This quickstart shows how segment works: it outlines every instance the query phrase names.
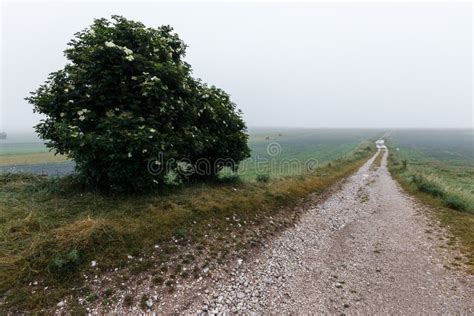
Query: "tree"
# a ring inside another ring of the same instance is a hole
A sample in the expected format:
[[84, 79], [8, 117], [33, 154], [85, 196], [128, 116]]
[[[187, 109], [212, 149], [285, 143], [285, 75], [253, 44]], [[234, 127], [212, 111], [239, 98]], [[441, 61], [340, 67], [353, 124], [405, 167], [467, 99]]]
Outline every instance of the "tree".
[[[219, 163], [220, 159], [230, 159], [232, 168], [237, 168], [239, 162], [249, 156], [246, 129], [240, 111], [223, 90], [205, 84], [191, 76], [192, 72], [190, 65], [183, 61], [186, 46], [170, 26], [147, 28], [141, 23], [129, 20], [119, 16], [113, 16], [112, 20], [98, 19], [88, 28], [75, 34], [64, 53], [69, 62], [63, 69], [50, 74], [49, 79], [27, 98], [37, 112], [44, 114], [45, 118], [35, 128], [40, 137], [47, 141], [47, 146], [57, 153], [69, 156], [76, 162], [76, 169], [88, 185], [113, 191], [134, 190], [143, 190], [163, 183], [168, 173], [178, 172], [184, 158], [188, 169], [195, 170], [197, 162], [218, 163], [203, 174], [193, 173], [179, 176], [184, 179], [215, 177], [223, 165]], [[157, 168], [150, 172], [150, 161]], [[149, 160], [159, 155], [159, 160]]]

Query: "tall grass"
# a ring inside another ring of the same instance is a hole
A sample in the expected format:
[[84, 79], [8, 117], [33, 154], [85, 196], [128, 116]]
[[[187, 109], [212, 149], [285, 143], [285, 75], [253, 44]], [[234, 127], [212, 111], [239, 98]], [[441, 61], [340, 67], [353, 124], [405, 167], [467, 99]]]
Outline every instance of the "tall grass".
[[[466, 255], [468, 270], [474, 275], [474, 191], [471, 191], [472, 180], [466, 179], [473, 171], [469, 165], [461, 167], [457, 166], [451, 166], [438, 161], [434, 161], [427, 159], [426, 161], [415, 160], [409, 160], [410, 155], [397, 154], [392, 151], [389, 156], [389, 169], [393, 176], [400, 182], [404, 189], [411, 193], [424, 202], [434, 207], [434, 214], [456, 239], [460, 241], [461, 245], [461, 251]], [[403, 163], [403, 160], [408, 161], [408, 163]]]

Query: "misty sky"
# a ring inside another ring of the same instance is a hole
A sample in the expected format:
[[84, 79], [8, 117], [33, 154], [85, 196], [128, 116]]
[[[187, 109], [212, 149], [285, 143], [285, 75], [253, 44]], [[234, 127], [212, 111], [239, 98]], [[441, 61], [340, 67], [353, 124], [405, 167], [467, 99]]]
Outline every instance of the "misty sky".
[[458, 4], [294, 3], [286, 2], [268, 3], [184, 3], [89, 2], [77, 3], [65, 1], [41, 3], [3, 3], [1, 15], [2, 72], [0, 129], [8, 132], [29, 131], [41, 119], [23, 99], [43, 82], [49, 73], [62, 67], [66, 61], [62, 53], [74, 33], [90, 25], [94, 18], [107, 17], [116, 14], [140, 21], [151, 27], [167, 24], [172, 25], [188, 46], [186, 61], [192, 65], [195, 76], [226, 90], [242, 110], [248, 126], [325, 127], [473, 127], [472, 94], [472, 9], [470, 3]]

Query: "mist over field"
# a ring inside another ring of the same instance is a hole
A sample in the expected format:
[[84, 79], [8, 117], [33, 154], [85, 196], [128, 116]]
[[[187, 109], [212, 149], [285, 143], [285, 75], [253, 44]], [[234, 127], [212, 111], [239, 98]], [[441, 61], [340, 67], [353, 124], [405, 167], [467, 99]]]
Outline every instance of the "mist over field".
[[356, 4], [348, 3], [174, 3], [74, 2], [66, 4], [58, 2], [30, 3], [7, 1], [2, 3], [2, 42], [1, 129], [7, 132], [30, 131], [41, 117], [32, 113], [32, 107], [22, 99], [46, 79], [49, 73], [62, 67], [66, 63], [62, 52], [73, 35], [91, 23], [94, 18], [109, 17], [114, 13], [138, 20], [151, 27], [170, 24], [188, 45], [186, 60], [192, 65], [196, 76], [229, 92], [233, 101], [242, 109], [248, 126], [325, 127], [361, 127], [472, 128], [472, 7], [470, 3], [415, 4], [411, 3]]

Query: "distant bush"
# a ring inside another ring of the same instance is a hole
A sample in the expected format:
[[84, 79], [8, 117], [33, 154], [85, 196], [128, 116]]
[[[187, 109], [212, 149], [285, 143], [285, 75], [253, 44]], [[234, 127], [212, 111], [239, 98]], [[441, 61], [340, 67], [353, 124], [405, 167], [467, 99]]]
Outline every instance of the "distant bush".
[[[148, 28], [138, 22], [131, 21], [119, 16], [113, 16], [112, 21], [97, 19], [89, 28], [77, 33], [64, 52], [69, 62], [64, 68], [49, 75], [49, 79], [26, 99], [34, 106], [34, 111], [45, 115], [45, 119], [36, 126], [36, 131], [56, 153], [67, 155], [75, 161], [77, 170], [88, 185], [114, 191], [143, 190], [164, 183], [166, 172], [176, 171], [180, 160], [186, 159], [193, 169], [200, 159], [205, 159], [212, 167], [207, 174], [179, 175], [184, 179], [200, 177], [215, 177], [224, 166], [216, 162], [220, 159], [232, 160], [232, 167], [236, 169], [239, 162], [249, 156], [246, 128], [240, 113], [226, 92], [213, 86], [209, 86], [191, 76], [191, 67], [183, 60], [186, 46], [170, 26]], [[166, 168], [158, 161], [157, 166], [162, 172], [148, 172], [148, 161], [158, 154], [166, 164]]]
[[256, 177], [257, 182], [260, 182], [265, 183], [269, 182], [270, 179], [270, 175], [268, 174], [258, 174]]
[[443, 202], [443, 203], [445, 206], [455, 210], [462, 211], [467, 211], [468, 209], [468, 203], [459, 197], [454, 195], [449, 195], [447, 196], [446, 196]]

